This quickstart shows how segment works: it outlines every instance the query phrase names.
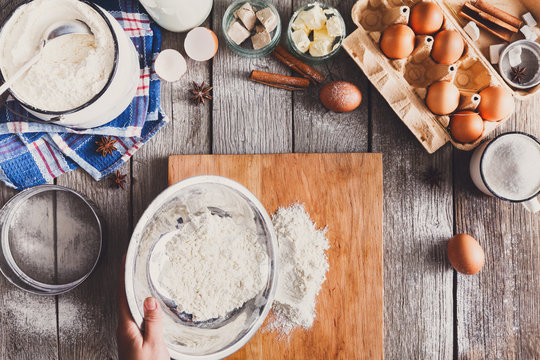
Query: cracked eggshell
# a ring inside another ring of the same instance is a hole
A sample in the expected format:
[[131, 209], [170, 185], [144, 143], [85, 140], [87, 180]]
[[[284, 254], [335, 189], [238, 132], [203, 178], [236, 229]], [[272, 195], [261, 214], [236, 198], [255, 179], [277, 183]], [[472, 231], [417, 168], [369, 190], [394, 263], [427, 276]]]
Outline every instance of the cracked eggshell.
[[187, 54], [191, 59], [198, 61], [207, 61], [214, 57], [218, 49], [218, 39], [215, 33], [210, 29], [203, 27], [196, 27], [187, 33], [184, 43], [184, 47]]
[[167, 49], [160, 52], [156, 59], [154, 64], [154, 68], [157, 74], [161, 79], [165, 81], [172, 82], [179, 80], [185, 73], [187, 69], [187, 65], [184, 57], [177, 51], [173, 49]]

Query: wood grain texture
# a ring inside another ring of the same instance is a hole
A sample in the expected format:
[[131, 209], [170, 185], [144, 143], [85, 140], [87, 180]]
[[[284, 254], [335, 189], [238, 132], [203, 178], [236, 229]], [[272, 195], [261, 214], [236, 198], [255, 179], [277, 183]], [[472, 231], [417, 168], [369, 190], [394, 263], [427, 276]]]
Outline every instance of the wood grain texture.
[[317, 299], [317, 318], [310, 331], [296, 330], [288, 340], [279, 340], [277, 334], [259, 331], [246, 346], [229, 358], [236, 359], [383, 359], [382, 300], [382, 165], [380, 154], [285, 154], [279, 155], [224, 156], [176, 156], [170, 158], [169, 184], [191, 176], [207, 174], [224, 176], [240, 182], [254, 193], [271, 214], [280, 206], [287, 206], [297, 201], [304, 203], [313, 220], [320, 226], [328, 225], [327, 237], [332, 245], [328, 253], [330, 267], [326, 281]]
[[[385, 359], [448, 359], [453, 357], [453, 317], [452, 272], [446, 258], [446, 240], [452, 236], [453, 226], [452, 206], [451, 149], [448, 145], [433, 155], [427, 154], [380, 95], [375, 90], [372, 94], [372, 151], [383, 153], [384, 173], [384, 265], [385, 300], [384, 313], [385, 345]], [[431, 165], [440, 171], [444, 180], [439, 187], [433, 187], [423, 182], [421, 173]]]
[[[339, 114], [328, 110], [319, 102], [319, 94], [322, 86], [312, 86], [304, 91], [294, 93], [294, 106], [293, 110], [294, 126], [294, 152], [351, 152], [368, 151], [369, 113], [369, 106], [368, 95], [369, 83], [363, 74], [359, 71], [351, 71], [356, 65], [352, 59], [347, 55], [345, 51], [341, 51], [336, 57], [326, 64], [316, 65], [317, 69], [326, 77], [323, 84], [332, 81], [343, 80], [351, 82], [359, 87], [363, 95], [362, 103], [359, 108], [352, 112]], [[348, 32], [356, 27], [348, 15], [356, 0], [332, 0], [324, 3], [337, 8], [344, 17]], [[294, 10], [304, 5], [306, 1], [294, 0], [293, 4]]]
[[[457, 290], [457, 316], [458, 354], [460, 359], [540, 359], [540, 260], [540, 215], [527, 212], [520, 204], [508, 203], [485, 195], [475, 188], [470, 178], [468, 168], [471, 153], [457, 152], [454, 157], [456, 179], [455, 192], [456, 233], [466, 232], [476, 238], [484, 249], [486, 256], [486, 263], [482, 271], [476, 276], [467, 276], [456, 274]], [[525, 131], [540, 138], [540, 123], [537, 116], [540, 110], [540, 101], [532, 102], [517, 102], [516, 112], [499, 133], [514, 130]]]
[[[277, 73], [288, 73], [287, 68], [272, 57], [249, 59], [238, 56], [228, 48], [221, 33], [221, 23], [222, 17], [230, 1], [226, 0], [215, 0], [214, 4], [213, 19], [213, 29], [218, 34], [221, 47], [213, 61], [213, 74], [214, 96], [212, 124], [212, 152], [218, 154], [282, 153], [292, 151], [293, 138], [292, 129], [292, 97], [291, 92], [247, 81], [251, 70], [260, 70]], [[272, 2], [281, 14], [282, 24], [287, 24], [291, 11], [291, 0], [278, 0]]]

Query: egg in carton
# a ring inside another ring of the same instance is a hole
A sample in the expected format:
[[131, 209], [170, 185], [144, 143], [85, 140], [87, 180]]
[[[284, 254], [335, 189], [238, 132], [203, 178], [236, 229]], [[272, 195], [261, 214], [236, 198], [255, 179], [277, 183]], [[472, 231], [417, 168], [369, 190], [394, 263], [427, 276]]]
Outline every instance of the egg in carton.
[[[427, 150], [431, 154], [449, 141], [457, 148], [467, 150], [475, 148], [484, 138], [507, 118], [497, 121], [483, 121], [483, 129], [480, 136], [473, 141], [464, 143], [457, 141], [452, 135], [450, 128], [451, 116], [463, 111], [477, 112], [481, 99], [480, 92], [491, 86], [497, 86], [509, 91], [507, 86], [473, 44], [465, 38], [463, 31], [444, 9], [441, 29], [430, 35], [415, 35], [414, 49], [407, 57], [400, 59], [389, 59], [381, 49], [381, 39], [385, 30], [395, 24], [408, 25], [412, 7], [422, 1], [380, 0], [359, 0], [352, 9], [352, 19], [359, 28], [345, 39], [343, 46], [403, 121]], [[437, 115], [428, 108], [425, 101], [431, 85], [441, 81], [447, 81], [459, 89], [459, 102], [456, 109], [447, 115]], [[463, 38], [464, 50], [457, 60], [447, 64], [437, 63], [432, 56], [434, 37], [443, 30], [455, 30]], [[509, 113], [513, 112], [513, 103]], [[441, 8], [440, 3], [433, 1]]]

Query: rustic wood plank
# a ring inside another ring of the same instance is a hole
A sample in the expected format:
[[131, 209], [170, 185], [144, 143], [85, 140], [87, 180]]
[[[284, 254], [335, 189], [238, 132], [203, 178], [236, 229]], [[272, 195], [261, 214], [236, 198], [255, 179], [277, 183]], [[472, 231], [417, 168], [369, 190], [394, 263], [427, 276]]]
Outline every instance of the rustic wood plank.
[[[486, 265], [477, 276], [467, 276], [456, 274], [457, 290], [457, 316], [458, 358], [463, 359], [535, 359], [540, 358], [540, 275], [540, 217], [527, 212], [521, 205], [508, 203], [485, 195], [475, 188], [470, 178], [468, 167], [471, 153], [456, 152], [454, 159], [456, 180], [455, 191], [456, 232], [469, 233], [477, 239], [486, 253]], [[535, 100], [527, 102], [519, 102], [514, 115], [498, 133], [519, 130], [540, 137], [540, 123], [537, 116], [540, 110], [540, 101]]]
[[[362, 102], [359, 108], [352, 112], [340, 114], [334, 113], [326, 109], [319, 100], [319, 93], [322, 86], [312, 86], [305, 91], [295, 93], [293, 114], [294, 122], [294, 152], [357, 152], [368, 151], [369, 113], [369, 83], [361, 71], [344, 50], [328, 62], [316, 66], [325, 77], [325, 83], [332, 81], [350, 81], [359, 87], [363, 96]], [[347, 34], [357, 27], [352, 22], [349, 11], [357, 0], [331, 0], [324, 3], [335, 7], [342, 15], [346, 23]], [[305, 1], [293, 0], [294, 9], [305, 5]]]
[[[221, 48], [218, 52], [213, 63], [213, 74], [214, 96], [212, 123], [212, 153], [222, 154], [279, 153], [292, 151], [292, 96], [289, 91], [273, 88], [248, 81], [249, 72], [255, 69], [273, 72], [287, 73], [288, 71], [284, 66], [270, 56], [256, 59], [247, 59], [234, 54], [227, 46], [221, 34], [221, 23], [222, 17], [230, 1], [226, 0], [216, 0], [214, 4], [213, 19], [213, 30], [219, 35]], [[291, 0], [280, 0], [271, 2], [280, 12], [282, 24], [287, 25], [291, 11]]]
[[[108, 359], [117, 357], [116, 335], [116, 288], [123, 254], [127, 246], [131, 230], [129, 206], [130, 202], [130, 191], [128, 186], [126, 191], [118, 190], [111, 187], [110, 178], [97, 182], [81, 169], [64, 175], [57, 180], [58, 184], [69, 187], [83, 194], [96, 203], [101, 212], [104, 223], [103, 242], [103, 252], [101, 260], [94, 272], [85, 282], [71, 292], [58, 296], [59, 356], [63, 359]], [[67, 270], [72, 266], [66, 258], [66, 264], [59, 263], [59, 269]], [[127, 164], [119, 171], [129, 173], [131, 165]]]
[[[377, 91], [373, 89], [371, 93], [372, 131], [372, 151], [383, 153], [384, 203], [384, 299], [385, 359], [450, 359], [453, 354], [453, 319], [452, 274], [446, 258], [446, 240], [453, 234], [451, 166], [452, 162], [451, 149], [448, 145], [433, 155], [427, 154], [420, 144], [398, 118]], [[429, 165], [439, 169], [444, 180], [439, 187], [431, 187], [423, 182], [421, 174]]]

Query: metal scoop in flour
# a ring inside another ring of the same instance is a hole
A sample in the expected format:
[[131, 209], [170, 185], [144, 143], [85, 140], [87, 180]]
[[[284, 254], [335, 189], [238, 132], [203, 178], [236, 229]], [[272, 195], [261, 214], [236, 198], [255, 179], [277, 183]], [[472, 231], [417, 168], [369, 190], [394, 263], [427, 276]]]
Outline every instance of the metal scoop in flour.
[[[149, 260], [147, 264], [147, 271], [149, 284], [166, 306], [170, 312], [177, 316], [179, 320], [185, 324], [208, 328], [217, 328], [237, 312], [233, 311], [223, 318], [209, 320], [201, 322], [193, 321], [192, 315], [180, 310], [176, 303], [170, 296], [167, 290], [162, 288], [159, 281], [160, 270], [160, 261], [167, 253], [166, 244], [176, 236], [180, 234], [180, 230], [184, 223], [182, 218], [178, 218], [178, 222], [177, 229], [163, 234], [160, 237], [153, 245], [150, 251]], [[212, 215], [216, 215], [222, 217], [231, 217], [231, 215], [222, 209], [214, 207], [207, 207]]]
[[92, 34], [91, 30], [87, 24], [79, 20], [65, 20], [56, 22], [47, 28], [43, 35], [43, 38], [40, 43], [40, 48], [37, 54], [26, 63], [1, 86], [0, 87], [0, 95], [10, 88], [12, 84], [18, 80], [28, 69], [38, 61], [44, 48], [48, 42], [64, 35], [79, 34]]

